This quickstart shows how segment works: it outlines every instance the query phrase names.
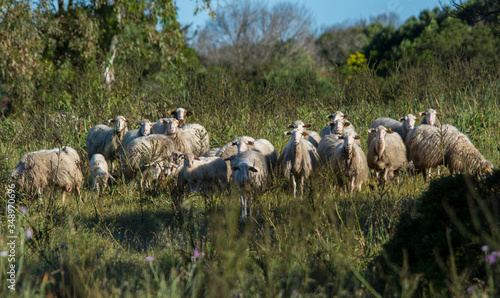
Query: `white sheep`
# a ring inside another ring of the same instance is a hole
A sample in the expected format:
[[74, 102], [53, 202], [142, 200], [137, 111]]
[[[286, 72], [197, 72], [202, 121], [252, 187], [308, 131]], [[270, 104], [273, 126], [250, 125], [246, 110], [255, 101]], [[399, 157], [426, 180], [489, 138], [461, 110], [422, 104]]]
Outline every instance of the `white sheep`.
[[[268, 170], [265, 158], [263, 154], [254, 150], [249, 150], [236, 154], [226, 159], [230, 160], [233, 179], [234, 183], [240, 188], [244, 188], [252, 194], [259, 192], [265, 188], [268, 174]], [[246, 195], [240, 195], [241, 200], [242, 210], [241, 219], [247, 216], [248, 212], [247, 209], [250, 209], [250, 200], [247, 193]]]
[[150, 186], [150, 180], [157, 180], [163, 168], [164, 163], [168, 160], [174, 148], [174, 142], [168, 136], [157, 134], [151, 134], [151, 135], [140, 137], [133, 140], [126, 149], [126, 153], [124, 157], [124, 172], [129, 177], [135, 177], [135, 179], [141, 181], [139, 182], [142, 189], [144, 180], [146, 183], [146, 187]]
[[209, 149], [209, 139], [205, 129], [199, 125], [198, 126], [202, 128], [193, 128], [195, 127], [185, 125], [186, 127], [179, 128], [179, 121], [176, 119], [170, 119], [164, 122], [167, 127], [167, 134], [174, 142], [175, 149], [184, 153], [192, 153], [196, 155], [202, 155], [205, 151]]
[[227, 189], [228, 184], [227, 175], [227, 168], [224, 160], [219, 157], [198, 157], [191, 153], [185, 153], [183, 159], [184, 163], [182, 169], [181, 167], [178, 173], [178, 184], [181, 188], [187, 185], [189, 192], [193, 191], [197, 192], [204, 191], [210, 191], [216, 189], [220, 191]]
[[335, 150], [338, 144], [342, 143], [343, 141], [340, 137], [341, 135], [334, 134], [330, 134], [324, 136], [319, 143], [317, 151], [321, 162], [321, 164], [325, 165], [325, 166], [330, 163], [335, 161]]
[[310, 142], [317, 148], [321, 139], [321, 136], [316, 132], [311, 130], [307, 130], [305, 129], [311, 127], [311, 125], [310, 124], [306, 124], [301, 120], [297, 120], [290, 124], [286, 128], [297, 129], [295, 128], [302, 129], [307, 133], [305, 136], [308, 140]]
[[335, 168], [339, 176], [343, 175], [350, 178], [350, 184], [351, 194], [356, 187], [360, 192], [363, 182], [368, 180], [369, 171], [366, 156], [359, 145], [355, 141], [356, 139], [360, 139], [359, 135], [354, 135], [350, 133], [346, 133], [338, 138], [344, 141], [335, 148]]
[[216, 154], [216, 156], [220, 157], [226, 161], [227, 167], [228, 180], [230, 180], [231, 175], [232, 173], [229, 159], [228, 158], [234, 155], [238, 154], [238, 148], [237, 146], [238, 142], [245, 141], [255, 141], [255, 139], [247, 136], [241, 136], [222, 146]]
[[139, 137], [144, 136], [151, 134], [152, 128], [156, 125], [150, 121], [146, 119], [136, 123], [141, 127], [139, 129], [131, 130], [127, 132], [123, 138], [122, 143], [122, 147], [125, 148], [129, 145], [131, 141]]
[[113, 169], [113, 162], [118, 156], [123, 138], [128, 131], [127, 124], [130, 120], [122, 116], [117, 116], [114, 118], [107, 121], [114, 124], [113, 128], [100, 124], [93, 127], [88, 132], [86, 140], [86, 149], [89, 160], [93, 155], [98, 153], [103, 155], [105, 159], [111, 161], [111, 169]]
[[314, 145], [309, 141], [303, 138], [303, 137], [307, 136], [307, 132], [300, 128], [296, 128], [291, 131], [286, 131], [284, 135], [291, 135], [291, 139], [281, 153], [279, 160], [284, 174], [286, 178], [292, 181], [293, 189], [293, 197], [296, 198], [296, 179], [300, 181], [301, 195], [303, 198], [304, 184], [304, 180], [308, 179], [312, 175], [313, 171], [318, 165], [319, 156]]
[[81, 160], [75, 149], [65, 146], [60, 148], [56, 148], [51, 150], [41, 150], [24, 154], [13, 172], [11, 173], [11, 177], [16, 180], [24, 187], [32, 187], [36, 188], [40, 196], [40, 201], [42, 201], [42, 193], [44, 188], [49, 187], [56, 187], [63, 190], [62, 202], [64, 203], [66, 192], [76, 191], [81, 201], [80, 193], [80, 189], [83, 179], [83, 175], [81, 169]]
[[[350, 134], [354, 136], [357, 136], [356, 130], [350, 122], [344, 118], [340, 118], [340, 119], [330, 122], [327, 123], [330, 128], [331, 126], [331, 130], [328, 132], [326, 128], [322, 131], [322, 138], [328, 135], [332, 134], [336, 134], [340, 136], [346, 134], [346, 133]], [[359, 138], [355, 138], [355, 143], [361, 146], [361, 143]], [[323, 135], [323, 132], [327, 133]]]
[[92, 184], [92, 188], [99, 194], [99, 190], [107, 188], [107, 183], [109, 179], [115, 180], [113, 176], [109, 174], [108, 169], [108, 165], [103, 155], [101, 154], [94, 154], [90, 160], [89, 167], [90, 165], [90, 172]]
[[157, 120], [153, 127], [151, 129], [151, 134], [161, 134], [166, 135], [167, 133], [167, 127], [165, 123], [170, 120], [174, 119], [176, 118], [160, 118], [162, 119]]
[[420, 116], [424, 116], [422, 119], [421, 124], [427, 124], [433, 126], [439, 127], [442, 125], [441, 124], [438, 118], [443, 116], [443, 114], [437, 112], [436, 110], [432, 109], [428, 109], [424, 112], [420, 112], [419, 114]]
[[369, 146], [367, 156], [367, 160], [369, 168], [374, 169], [379, 178], [379, 172], [383, 171], [383, 175], [380, 178], [382, 183], [386, 182], [389, 174], [396, 174], [401, 170], [405, 168], [407, 164], [407, 156], [406, 147], [400, 135], [392, 132], [392, 130], [380, 125], [378, 127], [369, 129], [368, 132], [376, 134], [376, 138], [372, 140]]
[[[370, 128], [376, 129], [380, 125], [395, 132], [399, 134], [404, 142], [406, 139], [408, 132], [412, 130], [415, 126], [415, 122], [422, 120], [410, 114], [403, 116], [398, 121], [394, 119], [385, 117], [383, 118], [379, 118], [375, 120], [371, 123]], [[367, 142], [367, 146], [369, 147], [376, 134], [375, 132], [368, 134]]]
[[268, 140], [264, 139], [259, 139], [252, 141], [245, 137], [243, 137], [235, 142], [233, 142], [233, 146], [237, 147], [239, 153], [250, 150], [255, 150], [261, 152], [264, 156], [266, 160], [266, 164], [269, 170], [271, 170], [275, 168], [277, 164], [277, 160], [278, 158], [277, 153], [274, 146]]
[[176, 119], [179, 120], [181, 126], [185, 124], [186, 120], [187, 117], [193, 115], [193, 112], [191, 111], [186, 110], [183, 108], [180, 107], [175, 110], [170, 110], [166, 113], [172, 116]]
[[468, 137], [462, 133], [458, 132], [449, 133], [446, 141], [450, 143], [445, 154], [445, 163], [451, 174], [468, 172], [478, 170], [480, 173], [484, 171], [489, 173], [493, 168], [493, 164], [484, 158], [482, 154], [476, 149]]

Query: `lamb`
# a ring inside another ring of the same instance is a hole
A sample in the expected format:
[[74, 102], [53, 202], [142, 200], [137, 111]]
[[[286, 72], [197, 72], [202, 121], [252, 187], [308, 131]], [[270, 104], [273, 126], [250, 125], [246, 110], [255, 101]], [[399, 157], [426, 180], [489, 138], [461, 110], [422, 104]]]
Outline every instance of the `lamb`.
[[[401, 118], [397, 121], [391, 118], [383, 117], [385, 118], [379, 118], [375, 120], [371, 123], [370, 128], [376, 129], [380, 125], [395, 132], [399, 134], [404, 142], [406, 139], [408, 132], [412, 130], [415, 126], [415, 121], [419, 121], [422, 119], [417, 118], [411, 114], [408, 114]], [[367, 145], [369, 147], [373, 139], [375, 138], [376, 134], [375, 132], [368, 134]]]
[[327, 123], [327, 126], [324, 127], [320, 134], [321, 139], [322, 138], [326, 135], [336, 133], [334, 132], [333, 131], [333, 127], [329, 124], [333, 124], [338, 121], [344, 119], [348, 118], [349, 116], [348, 114], [344, 114], [341, 112], [340, 111], [336, 111], [335, 113], [328, 115], [327, 114], [327, 118], [332, 119], [331, 122]]
[[408, 133], [407, 138], [405, 143], [407, 150], [408, 161], [412, 161], [415, 168], [421, 171], [426, 181], [430, 175], [430, 169], [444, 164], [444, 156], [448, 149], [452, 144], [446, 140], [450, 134], [458, 132], [453, 126], [444, 126], [441, 128], [427, 124], [423, 124], [416, 127]]
[[324, 136], [319, 143], [317, 151], [320, 159], [321, 164], [326, 165], [331, 162], [335, 162], [335, 149], [337, 145], [343, 142], [340, 138], [340, 135], [334, 134], [330, 134], [325, 136]]
[[189, 192], [193, 191], [198, 192], [203, 189], [205, 191], [216, 189], [222, 190], [227, 189], [228, 184], [227, 175], [227, 168], [224, 160], [219, 157], [198, 157], [191, 153], [186, 153], [183, 158], [184, 162], [183, 167], [179, 170], [178, 179], [178, 184], [181, 188], [187, 184]]
[[481, 154], [474, 146], [468, 137], [462, 133], [458, 132], [449, 133], [447, 140], [451, 145], [447, 147], [447, 150], [445, 154], [445, 163], [451, 174], [458, 173], [462, 173], [475, 170], [477, 169], [480, 173], [483, 171], [490, 172], [493, 168], [493, 164], [484, 158]]
[[296, 179], [300, 180], [301, 194], [303, 198], [304, 184], [304, 180], [309, 178], [314, 170], [318, 165], [319, 156], [314, 145], [309, 141], [303, 138], [303, 136], [307, 136], [307, 132], [300, 128], [296, 128], [291, 131], [286, 131], [285, 134], [293, 136], [283, 150], [279, 158], [279, 163], [281, 164], [283, 172], [286, 178], [292, 181], [293, 187], [293, 197], [296, 198]]
[[128, 130], [127, 127], [127, 123], [131, 121], [122, 116], [116, 116], [115, 118], [107, 120], [110, 123], [114, 123], [114, 127], [112, 128], [102, 124], [92, 127], [87, 134], [86, 143], [86, 149], [89, 160], [93, 155], [98, 153], [103, 155], [105, 159], [111, 161], [111, 169], [113, 169], [113, 162], [118, 156], [120, 146], [123, 139]]
[[174, 142], [175, 150], [178, 150], [184, 153], [192, 153], [196, 155], [202, 155], [209, 147], [209, 142], [208, 135], [204, 129], [202, 130], [190, 127], [188, 128], [179, 128], [179, 121], [176, 119], [171, 119], [163, 123], [167, 125], [167, 134]]
[[94, 154], [90, 160], [90, 172], [92, 184], [92, 188], [99, 194], [100, 189], [105, 189], [107, 186], [108, 179], [116, 180], [109, 174], [108, 169], [108, 165], [103, 155], [101, 154]]
[[380, 125], [376, 129], [372, 128], [367, 131], [371, 134], [374, 133], [377, 137], [372, 140], [369, 146], [367, 156], [367, 160], [369, 168], [374, 169], [379, 177], [379, 172], [383, 170], [383, 174], [380, 178], [382, 183], [386, 183], [389, 174], [393, 173], [397, 174], [400, 170], [405, 168], [407, 164], [407, 158], [406, 147], [400, 135], [392, 132], [392, 130]]
[[143, 187], [143, 181], [146, 181], [146, 187], [150, 186], [150, 180], [157, 180], [163, 168], [164, 162], [167, 161], [174, 149], [174, 142], [168, 136], [156, 134], [152, 134], [150, 135], [141, 137], [134, 139], [126, 149], [126, 153], [124, 157], [126, 159], [123, 163], [125, 167], [124, 171], [129, 178], [135, 176], [136, 180], [139, 180], [141, 188]]
[[129, 145], [131, 141], [139, 137], [144, 136], [150, 135], [153, 127], [156, 124], [146, 119], [142, 121], [136, 123], [141, 127], [138, 129], [132, 130], [127, 132], [123, 138], [122, 143], [122, 147], [125, 148]]
[[344, 141], [335, 148], [335, 169], [341, 174], [350, 178], [350, 184], [351, 194], [356, 187], [360, 192], [363, 182], [368, 180], [369, 171], [366, 156], [359, 145], [355, 141], [355, 139], [360, 139], [360, 135], [354, 135], [348, 132], [338, 138]]
[[437, 112], [436, 110], [432, 109], [428, 109], [424, 112], [420, 112], [419, 115], [424, 116], [421, 122], [421, 124], [427, 124], [432, 126], [441, 127], [441, 124], [438, 118], [443, 116], [443, 114]]
[[266, 160], [266, 164], [269, 170], [276, 168], [278, 158], [277, 153], [274, 146], [268, 140], [264, 139], [260, 139], [253, 141], [249, 140], [245, 138], [241, 138], [239, 141], [233, 142], [233, 146], [237, 146], [238, 150], [238, 154], [244, 151], [255, 150], [261, 152], [264, 156]]
[[309, 128], [311, 126], [310, 124], [306, 124], [301, 120], [297, 120], [290, 124], [286, 127], [289, 128], [293, 129], [298, 128], [302, 129], [307, 132], [306, 138], [307, 137], [309, 142], [310, 142], [317, 148], [321, 139], [321, 137], [317, 132], [309, 130], [305, 130], [305, 128]]
[[[249, 189], [250, 193], [254, 194], [265, 188], [268, 171], [264, 155], [256, 150], [249, 150], [236, 154], [226, 159], [230, 161], [233, 178], [234, 183], [240, 188], [244, 188]], [[241, 195], [241, 201], [242, 209], [241, 220], [248, 215], [247, 209], [251, 207], [250, 206], [248, 197]]]
[[40, 201], [42, 201], [41, 195], [45, 187], [56, 187], [63, 190], [62, 201], [64, 204], [66, 192], [70, 192], [75, 189], [81, 201], [80, 192], [80, 187], [83, 180], [83, 175], [81, 169], [81, 160], [75, 149], [65, 146], [60, 148], [56, 148], [51, 150], [41, 150], [24, 154], [13, 172], [11, 173], [11, 177], [16, 180], [23, 186], [35, 187], [40, 195]]

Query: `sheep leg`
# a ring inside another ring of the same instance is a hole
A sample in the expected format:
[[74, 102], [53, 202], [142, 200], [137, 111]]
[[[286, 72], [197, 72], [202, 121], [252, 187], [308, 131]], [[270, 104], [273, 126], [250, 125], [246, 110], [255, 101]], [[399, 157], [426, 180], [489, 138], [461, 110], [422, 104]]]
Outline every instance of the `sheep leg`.
[[241, 204], [241, 216], [240, 221], [243, 221], [246, 216], [246, 200], [244, 196], [240, 196]]
[[293, 198], [296, 199], [296, 183], [294, 175], [291, 175], [293, 187]]
[[355, 178], [353, 175], [351, 178], [350, 186], [351, 190], [351, 194], [352, 194], [355, 187]]
[[62, 202], [64, 205], [65, 199], [66, 191], [64, 190], [63, 189]]
[[301, 198], [305, 197], [304, 196], [304, 181], [305, 179], [303, 175], [301, 177]]

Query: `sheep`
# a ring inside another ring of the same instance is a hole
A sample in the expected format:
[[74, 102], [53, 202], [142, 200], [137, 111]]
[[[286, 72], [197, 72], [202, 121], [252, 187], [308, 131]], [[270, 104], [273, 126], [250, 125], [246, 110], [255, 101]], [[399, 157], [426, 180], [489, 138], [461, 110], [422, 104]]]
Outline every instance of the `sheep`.
[[170, 110], [166, 113], [172, 116], [179, 121], [180, 126], [184, 125], [185, 123], [186, 117], [194, 115], [192, 111], [188, 111], [183, 108], [178, 108], [175, 110]]
[[447, 141], [450, 145], [445, 154], [445, 163], [451, 174], [477, 170], [481, 173], [483, 171], [490, 172], [493, 168], [493, 164], [484, 158], [481, 154], [474, 146], [468, 137], [462, 133], [458, 132], [453, 132], [448, 135]]
[[198, 157], [191, 153], [186, 153], [183, 158], [184, 162], [183, 167], [179, 170], [178, 177], [178, 184], [181, 188], [187, 184], [189, 192], [194, 191], [199, 193], [202, 188], [205, 192], [214, 189], [222, 190], [227, 189], [228, 184], [227, 175], [227, 168], [223, 159], [219, 157]]
[[444, 125], [441, 129], [435, 126], [427, 124], [423, 124], [416, 127], [409, 132], [405, 143], [407, 150], [407, 160], [412, 162], [415, 168], [421, 171], [426, 181], [430, 175], [430, 169], [444, 164], [444, 156], [448, 149], [452, 144], [446, 140], [450, 134], [458, 132], [453, 126], [448, 126]]
[[441, 127], [441, 124], [438, 118], [443, 116], [443, 114], [437, 112], [436, 110], [432, 109], [428, 109], [424, 112], [420, 112], [419, 114], [420, 116], [424, 116], [422, 120], [421, 119], [421, 124], [427, 124], [432, 126]]
[[[342, 135], [346, 133], [353, 134], [351, 135], [356, 136], [358, 135], [353, 127], [350, 122], [343, 118], [341, 118], [341, 119], [327, 123], [330, 128], [330, 129], [329, 133], [326, 128], [322, 131], [322, 138], [326, 136], [326, 135], [333, 134]], [[359, 138], [355, 138], [355, 143], [361, 146], [361, 142], [360, 142]], [[323, 132], [327, 132], [324, 134], [323, 136]]]
[[122, 116], [116, 116], [115, 118], [107, 120], [110, 123], [115, 123], [113, 128], [100, 124], [93, 127], [88, 132], [86, 140], [86, 149], [89, 161], [93, 155], [98, 153], [103, 155], [105, 159], [111, 161], [111, 170], [113, 170], [113, 162], [118, 156], [120, 146], [123, 139], [128, 130], [127, 127], [127, 123], [131, 121]]
[[335, 168], [338, 173], [350, 178], [350, 184], [351, 194], [356, 187], [360, 192], [363, 182], [368, 180], [369, 171], [366, 156], [359, 145], [354, 141], [361, 138], [359, 135], [354, 135], [348, 132], [338, 138], [344, 141], [336, 146], [335, 153]]
[[333, 124], [338, 121], [344, 119], [348, 118], [350, 116], [347, 114], [343, 114], [342, 112], [338, 111], [336, 111], [336, 112], [327, 116], [327, 118], [332, 119], [331, 122], [327, 123], [327, 124], [320, 133], [320, 137], [322, 138], [326, 135], [336, 133], [334, 132], [333, 131], [333, 126], [329, 125], [332, 124]]
[[41, 150], [24, 154], [19, 161], [14, 171], [10, 175], [13, 179], [18, 181], [23, 186], [35, 187], [40, 195], [40, 201], [42, 201], [41, 195], [44, 188], [49, 187], [56, 187], [63, 190], [62, 201], [64, 204], [66, 192], [70, 192], [75, 189], [81, 201], [80, 191], [80, 187], [83, 180], [83, 175], [81, 169], [81, 160], [75, 149], [65, 146], [60, 148], [56, 148], [51, 150]]
[[151, 129], [151, 134], [161, 134], [166, 135], [167, 133], [167, 127], [165, 123], [170, 120], [176, 119], [174, 118], [162, 118], [158, 120], [157, 120], [153, 127]]
[[325, 165], [331, 162], [335, 162], [335, 149], [337, 145], [343, 142], [340, 138], [339, 140], [340, 135], [334, 134], [331, 134], [324, 136], [319, 143], [317, 151], [320, 159], [321, 164]]
[[245, 138], [241, 138], [239, 141], [233, 142], [233, 146], [237, 146], [238, 150], [238, 154], [244, 151], [252, 150], [250, 149], [255, 150], [261, 152], [264, 156], [266, 160], [266, 164], [269, 170], [276, 168], [278, 158], [277, 153], [274, 146], [268, 140], [264, 139], [260, 139], [253, 141], [249, 140]]
[[[373, 121], [370, 126], [370, 129], [376, 129], [379, 125], [383, 126], [387, 129], [391, 129], [394, 132], [398, 133], [401, 137], [404, 143], [406, 139], [408, 132], [412, 130], [415, 126], [415, 121], [420, 121], [421, 119], [416, 117], [411, 114], [408, 114], [401, 118], [397, 121], [391, 118], [383, 117], [385, 118], [379, 118]], [[375, 137], [376, 133], [375, 132], [368, 134], [367, 143], [368, 148]]]
[[218, 152], [219, 152], [221, 148], [214, 148], [212, 149], [211, 149], [206, 152], [201, 156], [205, 157], [216, 157]]
[[304, 184], [304, 180], [309, 178], [314, 170], [318, 165], [319, 156], [314, 145], [309, 141], [303, 138], [303, 137], [307, 136], [307, 132], [300, 128], [296, 128], [291, 131], [286, 131], [284, 135], [291, 135], [292, 137], [281, 153], [279, 160], [284, 174], [286, 178], [292, 181], [293, 189], [293, 196], [296, 200], [296, 179], [300, 180], [301, 194], [303, 198]]
[[136, 123], [141, 127], [138, 129], [132, 130], [127, 132], [123, 138], [122, 143], [122, 148], [126, 148], [130, 143], [130, 142], [136, 138], [143, 136], [147, 136], [147, 135], [151, 134], [152, 128], [156, 125], [150, 121], [146, 119], [145, 119], [140, 122]]
[[388, 174], [397, 173], [407, 165], [407, 158], [406, 147], [400, 135], [381, 125], [376, 128], [372, 128], [367, 131], [371, 134], [376, 134], [377, 137], [372, 140], [369, 146], [367, 156], [367, 160], [369, 168], [374, 169], [379, 177], [379, 172], [383, 170], [383, 174], [380, 178], [383, 184], [387, 181]]
[[175, 119], [170, 119], [164, 122], [167, 127], [167, 134], [174, 142], [175, 150], [178, 150], [184, 153], [192, 153], [196, 155], [202, 155], [209, 147], [209, 142], [208, 135], [202, 126], [198, 125], [203, 129], [193, 128], [192, 127], [186, 128], [179, 128], [179, 120]]
[[[234, 183], [240, 188], [246, 188], [253, 194], [265, 188], [268, 171], [264, 155], [260, 152], [253, 150], [249, 150], [237, 154], [225, 159], [230, 160], [233, 179]], [[248, 196], [240, 196], [242, 208], [241, 219], [242, 220], [246, 217], [248, 213], [247, 211], [250, 207]]]
[[90, 160], [90, 172], [92, 184], [92, 188], [99, 194], [100, 188], [105, 189], [107, 186], [108, 179], [115, 180], [113, 176], [109, 174], [108, 169], [108, 165], [103, 155], [101, 154], [94, 154]]
[[220, 149], [216, 154], [216, 156], [220, 157], [226, 161], [227, 167], [228, 180], [230, 180], [231, 174], [232, 174], [231, 169], [230, 162], [228, 158], [234, 155], [238, 154], [238, 150], [237, 146], [238, 142], [243, 141], [255, 141], [255, 139], [247, 136], [242, 136], [237, 138], [236, 138], [222, 147]]
[[167, 136], [158, 134], [153, 134], [141, 137], [134, 139], [126, 149], [126, 153], [124, 157], [126, 159], [123, 163], [125, 166], [124, 172], [130, 177], [135, 176], [135, 179], [140, 181], [141, 189], [143, 186], [143, 181], [146, 180], [146, 187], [150, 186], [149, 178], [156, 180], [158, 179], [164, 164], [168, 159], [174, 149], [174, 143], [172, 139]]
[[286, 127], [289, 128], [293, 129], [298, 128], [302, 129], [307, 132], [306, 138], [307, 137], [309, 142], [310, 142], [317, 148], [321, 139], [321, 137], [317, 132], [309, 130], [305, 130], [305, 128], [309, 128], [311, 126], [310, 124], [306, 124], [301, 120], [297, 120], [290, 124]]

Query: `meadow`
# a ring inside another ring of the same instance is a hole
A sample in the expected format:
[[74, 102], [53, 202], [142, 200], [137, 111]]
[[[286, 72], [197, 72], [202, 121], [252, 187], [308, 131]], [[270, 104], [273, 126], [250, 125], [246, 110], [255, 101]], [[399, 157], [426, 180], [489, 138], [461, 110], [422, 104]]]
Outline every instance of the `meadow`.
[[[167, 80], [141, 81], [141, 65], [132, 63], [116, 70], [117, 80], [110, 92], [104, 87], [98, 69], [86, 69], [69, 84], [58, 83], [56, 77], [51, 85], [39, 86], [38, 96], [21, 104], [14, 103], [14, 111], [0, 121], [0, 185], [6, 191], [10, 175], [23, 153], [69, 145], [80, 153], [85, 180], [82, 193], [83, 203], [71, 194], [62, 205], [60, 190], [48, 189], [43, 193], [44, 204], [40, 204], [38, 196], [16, 188], [17, 227], [16, 292], [8, 290], [7, 271], [8, 257], [0, 256], [0, 293], [1, 297], [75, 296], [79, 297], [194, 296], [222, 297], [263, 296], [367, 296], [499, 296], [500, 265], [485, 258], [500, 248], [500, 173], [496, 170], [487, 178], [473, 174], [450, 176], [445, 168], [428, 183], [421, 176], [404, 173], [400, 183], [390, 182], [383, 188], [378, 186], [373, 174], [361, 192], [349, 193], [335, 186], [334, 174], [330, 168], [320, 168], [307, 185], [304, 197], [293, 200], [290, 182], [278, 174], [272, 176], [264, 193], [255, 199], [253, 215], [240, 223], [240, 202], [235, 188], [218, 196], [178, 193], [172, 179], [157, 180], [151, 188], [140, 189], [137, 184], [121, 178], [98, 196], [90, 188], [88, 162], [85, 151], [85, 136], [91, 127], [119, 115], [138, 121], [144, 119], [156, 120], [165, 116], [168, 110], [183, 107], [195, 112], [188, 122], [202, 124], [209, 132], [211, 148], [220, 147], [236, 137], [244, 135], [270, 140], [279, 153], [289, 140], [283, 133], [289, 123], [300, 118], [318, 132], [327, 124], [327, 115], [338, 110], [346, 113], [362, 138], [362, 148], [366, 152], [367, 130], [374, 119], [381, 117], [396, 118], [434, 108], [445, 115], [440, 122], [451, 124], [467, 135], [479, 151], [498, 168], [500, 164], [500, 69], [476, 62], [456, 60], [449, 63], [401, 65], [388, 78], [381, 78], [369, 67], [349, 77], [300, 65], [281, 80], [265, 80], [250, 73], [211, 68], [186, 73], [187, 78], [181, 91], [172, 89]], [[2, 212], [0, 251], [7, 247], [7, 210]], [[0, 208], [5, 210], [8, 198], [2, 190]]]

